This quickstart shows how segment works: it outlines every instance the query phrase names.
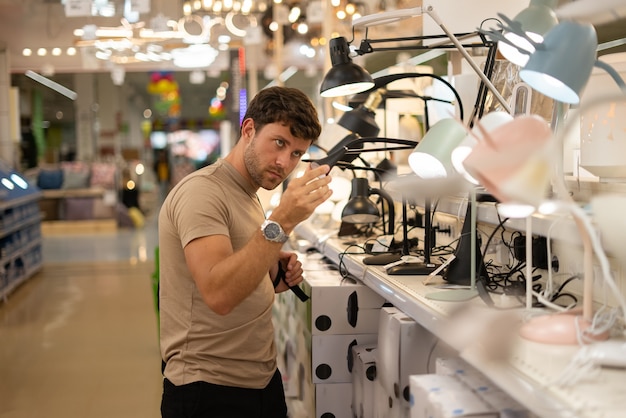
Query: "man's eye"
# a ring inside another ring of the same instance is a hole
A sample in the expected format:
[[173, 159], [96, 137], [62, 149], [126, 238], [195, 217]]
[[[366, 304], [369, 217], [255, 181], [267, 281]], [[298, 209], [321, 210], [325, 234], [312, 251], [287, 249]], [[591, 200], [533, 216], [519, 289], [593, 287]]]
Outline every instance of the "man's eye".
[[299, 151], [294, 151], [293, 153], [294, 157], [300, 158], [301, 156], [302, 158], [303, 153]]
[[278, 140], [277, 138], [276, 143], [279, 147], [283, 147], [285, 146], [285, 142], [283, 140], [279, 139]]

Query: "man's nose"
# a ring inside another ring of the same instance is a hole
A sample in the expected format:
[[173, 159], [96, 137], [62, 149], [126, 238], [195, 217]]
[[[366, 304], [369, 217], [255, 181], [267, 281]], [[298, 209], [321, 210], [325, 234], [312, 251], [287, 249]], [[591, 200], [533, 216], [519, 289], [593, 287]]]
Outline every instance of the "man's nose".
[[291, 158], [291, 151], [283, 151], [279, 153], [278, 154], [276, 158], [276, 165], [280, 167], [286, 167], [290, 164]]

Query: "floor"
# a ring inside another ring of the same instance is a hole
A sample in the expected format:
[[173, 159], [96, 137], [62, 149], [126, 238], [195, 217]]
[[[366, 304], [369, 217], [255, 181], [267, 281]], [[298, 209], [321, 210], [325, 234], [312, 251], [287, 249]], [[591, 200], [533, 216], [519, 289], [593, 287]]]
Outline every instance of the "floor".
[[156, 220], [149, 216], [143, 229], [122, 229], [115, 233], [100, 233], [96, 235], [49, 236], [43, 238], [43, 269], [10, 294], [5, 302], [0, 301], [0, 418], [71, 418], [75, 417], [104, 418], [136, 418], [160, 416], [159, 407], [161, 392], [160, 357], [158, 347], [158, 328], [153, 292], [154, 250], [157, 244]]

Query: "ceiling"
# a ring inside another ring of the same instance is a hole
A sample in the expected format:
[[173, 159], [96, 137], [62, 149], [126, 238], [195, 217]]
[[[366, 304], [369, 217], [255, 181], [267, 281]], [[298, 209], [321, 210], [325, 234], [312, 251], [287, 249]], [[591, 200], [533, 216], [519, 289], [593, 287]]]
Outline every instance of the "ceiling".
[[[31, 48], [34, 52], [40, 47], [64, 49], [76, 45], [77, 39], [72, 32], [88, 24], [111, 27], [120, 26], [120, 16], [108, 18], [102, 17], [66, 17], [64, 7], [59, 0], [0, 0], [0, 48], [7, 47], [12, 75], [12, 85], [19, 87], [22, 92], [29, 92], [36, 88], [44, 97], [44, 117], [50, 121], [59, 110], [66, 115], [73, 115], [73, 101], [24, 76], [24, 72], [32, 70], [70, 89], [74, 88], [73, 74], [83, 72], [97, 73], [97, 77], [110, 79], [112, 67], [109, 63], [85, 56], [79, 47], [77, 56], [71, 57], [66, 55], [39, 57], [35, 56], [25, 57], [21, 54], [24, 48]], [[190, 80], [190, 70], [181, 70], [168, 62], [154, 63], [136, 63], [124, 65], [125, 74], [122, 88], [132, 96], [140, 96], [145, 103], [150, 103], [156, 99], [147, 92], [151, 72], [170, 72], [179, 86], [181, 100], [182, 118], [199, 119], [206, 117], [208, 106], [221, 82], [228, 79], [230, 51], [221, 52], [210, 66], [202, 69], [206, 80], [200, 84], [193, 84]], [[324, 52], [321, 47], [316, 59], [303, 60], [296, 50], [296, 39], [291, 39], [283, 47], [283, 67], [277, 70], [272, 64], [270, 55], [265, 50], [269, 38], [261, 33], [257, 45], [246, 45], [246, 51], [249, 75], [253, 70], [257, 75], [259, 89], [268, 84], [280, 70], [294, 66], [299, 69], [286, 83], [314, 93], [322, 70]], [[170, 16], [176, 19], [182, 14], [182, 1], [151, 0], [151, 12], [142, 21], [158, 15]], [[242, 40], [234, 40], [235, 46], [242, 44]], [[116, 87], [111, 80], [112, 89]]]
[[[51, 119], [58, 109], [69, 115], [72, 111], [73, 102], [61, 95], [47, 88], [42, 89], [36, 82], [22, 75], [27, 70], [38, 72], [69, 88], [73, 88], [73, 74], [79, 72], [95, 72], [100, 77], [110, 78], [111, 64], [85, 57], [80, 51], [74, 58], [64, 55], [57, 57], [24, 57], [21, 52], [24, 48], [55, 47], [66, 48], [75, 45], [76, 41], [73, 31], [87, 24], [115, 27], [120, 25], [120, 16], [108, 18], [102, 17], [66, 17], [61, 0], [0, 0], [0, 48], [7, 47], [12, 75], [12, 84], [26, 92], [38, 87], [44, 96], [46, 117]], [[166, 71], [177, 70], [173, 74], [180, 88], [182, 117], [201, 118], [205, 116], [208, 103], [214, 96], [219, 83], [229, 75], [229, 52], [220, 52], [213, 64], [204, 69], [206, 76], [205, 81], [199, 85], [190, 83], [190, 72], [178, 70], [168, 63], [133, 64], [125, 65], [124, 85], [119, 86], [133, 96], [140, 96], [147, 104], [154, 100], [147, 91], [151, 71]], [[324, 58], [328, 48], [320, 47], [315, 58], [306, 60], [296, 52], [297, 45], [294, 38], [284, 45], [282, 68], [293, 66], [299, 70], [284, 84], [300, 88], [314, 96], [323, 75]], [[258, 68], [258, 88], [264, 87], [277, 73], [266, 50], [269, 40], [268, 36], [261, 33], [256, 46], [246, 45], [247, 58]], [[599, 44], [618, 39], [626, 38], [626, 13], [611, 23], [596, 23]], [[148, 21], [153, 17], [161, 15], [175, 18], [182, 15], [182, 1], [151, 0], [151, 11], [142, 20]], [[368, 60], [368, 69], [373, 72], [395, 63], [393, 57], [384, 58], [385, 54], [376, 54], [376, 60]], [[398, 7], [413, 7], [418, 0], [398, 0]], [[622, 45], [599, 53], [626, 52], [626, 46]], [[596, 0], [596, 3], [615, 2], [620, 0]], [[588, 0], [578, 0], [579, 4], [592, 3]], [[560, 0], [559, 5], [568, 4], [569, 0]], [[380, 4], [371, 0], [371, 4]]]

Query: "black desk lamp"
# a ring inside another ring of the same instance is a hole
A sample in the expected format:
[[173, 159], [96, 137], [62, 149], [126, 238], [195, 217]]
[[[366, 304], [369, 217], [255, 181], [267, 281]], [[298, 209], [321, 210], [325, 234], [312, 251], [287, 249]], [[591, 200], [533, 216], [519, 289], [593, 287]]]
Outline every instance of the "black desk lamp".
[[368, 197], [372, 195], [378, 195], [388, 203], [388, 223], [387, 234], [393, 235], [395, 231], [395, 213], [393, 201], [390, 195], [381, 189], [370, 188], [367, 178], [356, 177], [352, 179], [352, 188], [350, 200], [347, 203], [342, 212], [342, 220], [346, 222], [357, 224], [365, 224], [377, 222], [380, 217], [378, 209], [374, 203]]

